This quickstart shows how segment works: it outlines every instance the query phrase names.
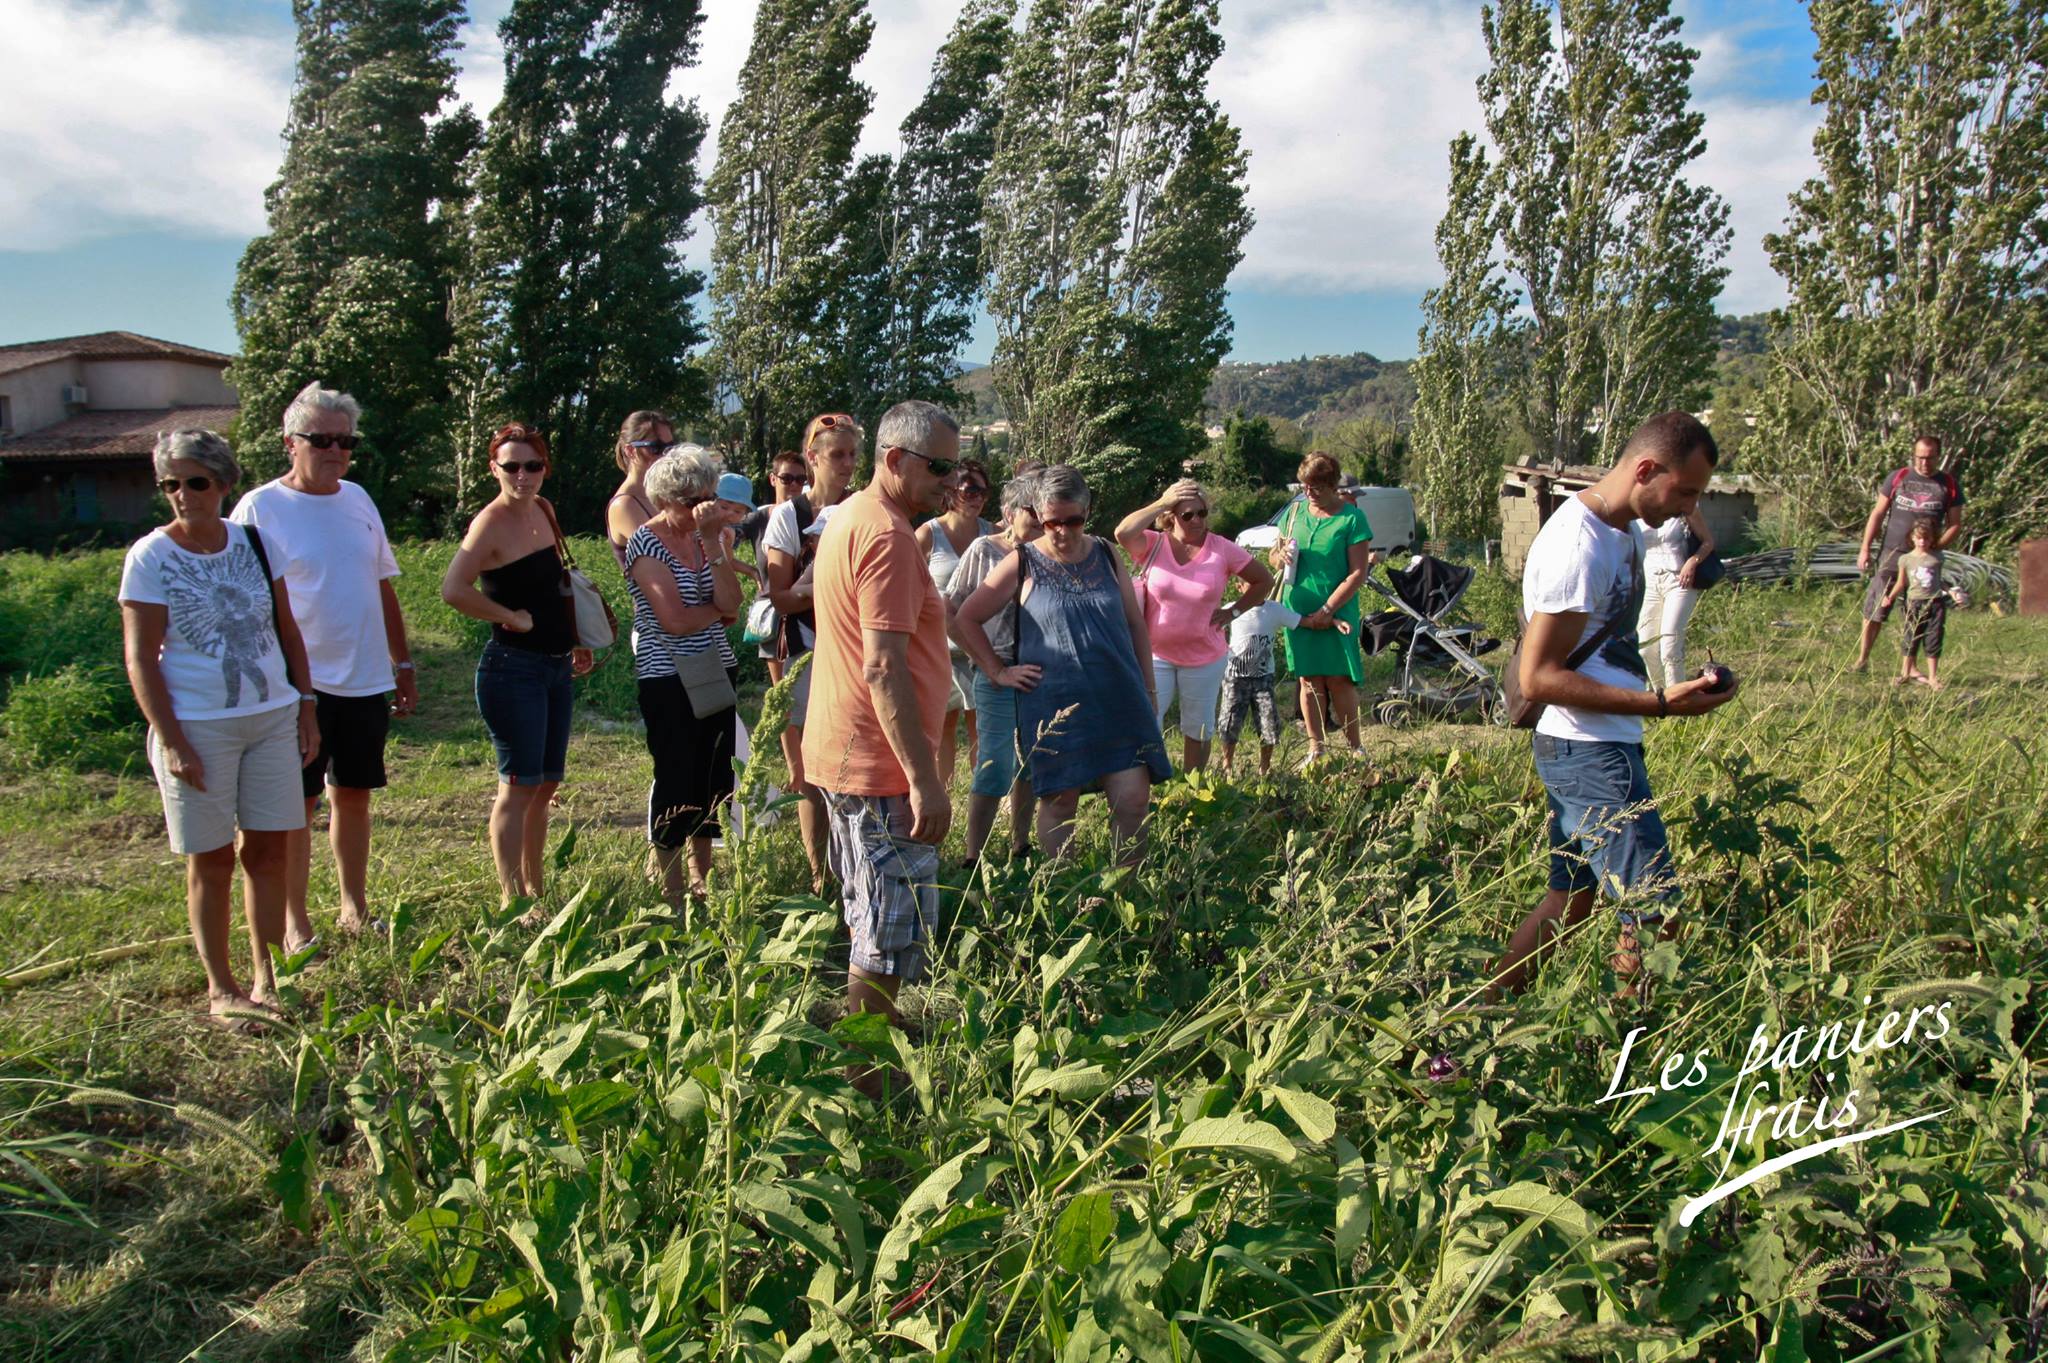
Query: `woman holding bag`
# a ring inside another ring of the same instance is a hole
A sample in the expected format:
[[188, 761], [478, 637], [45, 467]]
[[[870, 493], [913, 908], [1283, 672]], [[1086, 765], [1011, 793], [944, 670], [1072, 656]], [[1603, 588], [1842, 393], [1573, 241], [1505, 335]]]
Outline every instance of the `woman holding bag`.
[[478, 662], [475, 691], [478, 707], [496, 752], [499, 783], [488, 824], [503, 907], [519, 897], [539, 899], [544, 887], [544, 854], [552, 797], [564, 777], [573, 701], [573, 678], [591, 671], [593, 652], [578, 645], [574, 601], [551, 507], [539, 493], [552, 464], [546, 440], [539, 432], [516, 422], [498, 429], [486, 451], [500, 493], [473, 518], [441, 584], [442, 599], [461, 613], [491, 624], [491, 637]]
[[718, 809], [733, 793], [737, 661], [724, 628], [738, 617], [743, 595], [723, 531], [737, 519], [738, 503], [719, 497], [720, 466], [707, 452], [676, 452], [666, 455], [647, 472], [646, 489], [657, 513], [638, 528], [626, 547], [627, 581], [634, 607], [635, 671], [654, 775], [649, 795], [648, 837], [656, 852], [665, 897], [674, 907], [707, 894]]
[[1357, 597], [1368, 571], [1371, 529], [1362, 511], [1339, 491], [1339, 466], [1328, 453], [1310, 452], [1296, 472], [1306, 496], [1291, 506], [1281, 526], [1282, 538], [1275, 546], [1276, 563], [1288, 576], [1282, 604], [1303, 617], [1301, 625], [1285, 632], [1287, 663], [1299, 679], [1301, 712], [1310, 745], [1304, 768], [1324, 756], [1328, 728], [1340, 726], [1353, 754], [1362, 756], [1357, 686], [1363, 681], [1363, 661], [1358, 636], [1360, 613]]
[[[1210, 503], [1197, 480], [1181, 479], [1154, 502], [1130, 513], [1116, 528], [1116, 538], [1134, 564], [1133, 580], [1150, 632], [1155, 715], [1162, 727], [1167, 709], [1178, 697], [1184, 768], [1191, 771], [1205, 768], [1213, 740], [1218, 697], [1230, 650], [1225, 632], [1238, 615], [1264, 601], [1273, 587], [1272, 572], [1229, 538], [1209, 533]], [[1242, 579], [1247, 590], [1227, 608], [1222, 601], [1232, 577]]]

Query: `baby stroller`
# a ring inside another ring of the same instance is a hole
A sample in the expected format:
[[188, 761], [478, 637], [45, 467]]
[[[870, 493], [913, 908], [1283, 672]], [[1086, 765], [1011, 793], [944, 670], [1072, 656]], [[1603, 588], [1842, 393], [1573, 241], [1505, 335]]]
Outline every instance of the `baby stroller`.
[[1446, 618], [1472, 583], [1476, 570], [1422, 555], [1400, 568], [1386, 567], [1386, 586], [1369, 571], [1365, 582], [1392, 606], [1364, 620], [1362, 647], [1371, 655], [1393, 647], [1401, 659], [1400, 675], [1375, 705], [1374, 716], [1379, 723], [1400, 725], [1420, 715], [1447, 718], [1474, 713], [1487, 723], [1507, 724], [1504, 693], [1493, 671], [1478, 658], [1498, 648], [1500, 641], [1482, 636], [1477, 625], [1447, 623]]

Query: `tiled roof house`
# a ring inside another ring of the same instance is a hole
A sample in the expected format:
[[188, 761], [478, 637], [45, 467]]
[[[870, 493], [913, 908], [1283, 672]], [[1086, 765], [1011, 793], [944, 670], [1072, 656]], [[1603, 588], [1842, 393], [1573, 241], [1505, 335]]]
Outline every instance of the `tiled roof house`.
[[194, 426], [226, 431], [237, 415], [238, 396], [222, 376], [233, 356], [123, 331], [0, 345], [0, 484], [9, 499], [9, 518], [43, 525], [139, 522], [150, 518], [153, 495], [151, 457], [157, 431]]

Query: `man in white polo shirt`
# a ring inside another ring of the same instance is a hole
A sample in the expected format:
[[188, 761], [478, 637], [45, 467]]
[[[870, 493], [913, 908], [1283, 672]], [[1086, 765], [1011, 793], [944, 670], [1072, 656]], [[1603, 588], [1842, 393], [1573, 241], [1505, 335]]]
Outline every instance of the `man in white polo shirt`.
[[391, 716], [412, 714], [419, 698], [402, 612], [391, 581], [400, 574], [377, 507], [360, 485], [342, 480], [351, 464], [360, 412], [354, 398], [314, 382], [301, 391], [286, 410], [281, 428], [290, 467], [283, 476], [244, 495], [231, 519], [260, 529], [273, 571], [286, 580], [293, 613], [306, 644], [321, 736], [320, 756], [304, 770], [308, 828], [289, 835], [286, 949], [299, 950], [314, 937], [307, 907], [312, 822], [324, 782], [331, 793], [330, 836], [340, 894], [338, 927], [352, 934], [373, 926], [366, 895], [371, 792], [386, 785], [384, 751]]

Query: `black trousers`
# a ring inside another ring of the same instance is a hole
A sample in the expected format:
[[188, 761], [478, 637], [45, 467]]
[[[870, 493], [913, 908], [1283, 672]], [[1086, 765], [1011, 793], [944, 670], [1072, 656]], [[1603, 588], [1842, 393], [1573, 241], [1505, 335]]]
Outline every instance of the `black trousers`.
[[[736, 714], [733, 706], [700, 718], [693, 713], [687, 690], [675, 674], [638, 680], [638, 697], [654, 771], [649, 797], [648, 838], [656, 847], [681, 848], [692, 838], [717, 833], [717, 808], [732, 796], [735, 784]], [[728, 669], [736, 683], [737, 669]]]

